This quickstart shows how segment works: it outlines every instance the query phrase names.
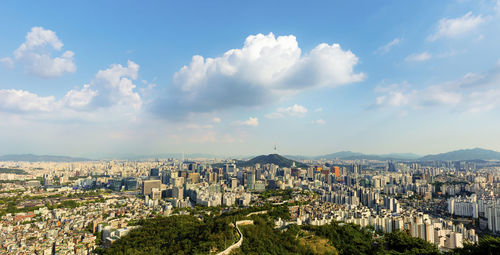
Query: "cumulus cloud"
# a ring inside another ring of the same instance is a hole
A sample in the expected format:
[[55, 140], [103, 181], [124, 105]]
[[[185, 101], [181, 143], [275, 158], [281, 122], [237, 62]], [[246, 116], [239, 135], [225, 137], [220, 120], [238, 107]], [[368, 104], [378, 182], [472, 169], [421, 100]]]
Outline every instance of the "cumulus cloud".
[[43, 97], [24, 90], [6, 89], [0, 90], [0, 111], [4, 112], [19, 113], [35, 113], [40, 112], [51, 113], [55, 116], [62, 113], [74, 112], [89, 112], [93, 110], [105, 108], [118, 108], [122, 111], [132, 112], [140, 109], [142, 104], [141, 96], [135, 90], [136, 86], [131, 81], [137, 79], [139, 66], [132, 61], [128, 61], [128, 65], [124, 66], [115, 64], [104, 70], [100, 70], [89, 84], [85, 84], [80, 88], [76, 88], [68, 91], [62, 98], [58, 100], [53, 96]]
[[428, 60], [432, 58], [432, 56], [430, 53], [426, 52], [421, 52], [423, 53], [418, 53], [412, 54], [406, 57], [405, 60], [405, 61], [410, 62], [420, 62]]
[[323, 111], [323, 108], [321, 107], [319, 107], [315, 109], [314, 112], [319, 112]]
[[490, 71], [480, 74], [468, 73], [459, 79], [452, 81], [417, 89], [406, 83], [400, 84], [395, 84], [385, 87], [380, 87], [375, 90], [378, 93], [382, 94], [375, 99], [375, 106], [383, 108], [397, 108], [407, 110], [415, 110], [432, 107], [446, 107], [461, 112], [479, 112], [493, 109], [499, 107], [498, 97], [500, 93], [500, 64], [496, 64], [498, 65]]
[[52, 53], [61, 51], [63, 44], [59, 39], [54, 31], [42, 28], [43, 27], [33, 27], [30, 32], [27, 33], [25, 40], [13, 53], [13, 58], [3, 58], [2, 62], [13, 66], [14, 62], [20, 62], [28, 73], [44, 78], [50, 78], [60, 76], [65, 73], [68, 72], [72, 73], [76, 71], [76, 66], [73, 59], [74, 55], [73, 51], [65, 51], [58, 57], [52, 57]]
[[49, 112], [55, 109], [58, 105], [58, 104], [53, 96], [45, 97], [41, 97], [37, 95], [24, 90], [6, 89], [0, 89], [0, 110], [13, 112], [17, 113], [30, 112]]
[[140, 95], [135, 91], [136, 85], [133, 84], [133, 80], [136, 80], [138, 75], [139, 65], [129, 60], [126, 67], [119, 64], [111, 65], [108, 69], [100, 70], [89, 84], [84, 85], [81, 89], [75, 89], [68, 91], [63, 99], [67, 106], [80, 109], [89, 108], [109, 107], [115, 105], [129, 107], [133, 109], [140, 109], [142, 102]]
[[456, 18], [444, 18], [439, 21], [436, 32], [428, 37], [428, 40], [434, 41], [440, 38], [451, 38], [459, 36], [475, 30], [479, 25], [486, 20], [480, 15], [475, 16], [471, 12], [467, 12], [464, 16]]
[[232, 123], [235, 126], [250, 126], [255, 127], [259, 125], [258, 118], [256, 117], [249, 117], [249, 119], [244, 121], [236, 121]]
[[217, 58], [207, 58], [197, 55], [193, 57], [190, 64], [181, 68], [174, 76], [172, 85], [167, 95], [158, 99], [153, 109], [158, 114], [169, 117], [175, 116], [179, 117], [191, 113], [209, 112], [236, 107], [252, 107], [276, 101], [287, 95], [293, 94], [306, 89], [325, 87], [333, 87], [345, 84], [362, 81], [366, 75], [354, 72], [354, 68], [358, 61], [358, 57], [349, 50], [344, 50], [337, 44], [320, 44], [304, 55], [301, 51], [296, 39], [293, 35], [277, 37], [271, 33], [267, 35], [259, 34], [247, 37], [242, 48], [229, 50]]
[[306, 114], [308, 110], [303, 106], [297, 104], [293, 104], [295, 105], [289, 107], [283, 108], [279, 108], [274, 112], [266, 115], [266, 117], [271, 119], [278, 118], [284, 118], [285, 116], [298, 117], [304, 117]]
[[403, 39], [397, 38], [394, 39], [388, 43], [378, 48], [375, 52], [375, 54], [383, 55], [388, 53], [393, 47], [398, 45], [402, 40]]

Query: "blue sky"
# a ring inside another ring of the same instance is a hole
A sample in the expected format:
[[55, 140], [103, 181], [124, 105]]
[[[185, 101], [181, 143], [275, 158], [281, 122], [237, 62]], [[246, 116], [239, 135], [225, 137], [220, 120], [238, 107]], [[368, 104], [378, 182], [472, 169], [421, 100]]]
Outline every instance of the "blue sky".
[[239, 1], [147, 1], [79, 1], [1, 1], [0, 10], [0, 142], [0, 154], [34, 153], [93, 156], [117, 154], [148, 154], [178, 152], [229, 155], [251, 155], [271, 152], [275, 144], [282, 154], [318, 155], [344, 150], [372, 153], [411, 152], [420, 154], [435, 153], [462, 148], [481, 147], [500, 151], [500, 104], [497, 99], [500, 95], [500, 2], [495, 0], [461, 1]]

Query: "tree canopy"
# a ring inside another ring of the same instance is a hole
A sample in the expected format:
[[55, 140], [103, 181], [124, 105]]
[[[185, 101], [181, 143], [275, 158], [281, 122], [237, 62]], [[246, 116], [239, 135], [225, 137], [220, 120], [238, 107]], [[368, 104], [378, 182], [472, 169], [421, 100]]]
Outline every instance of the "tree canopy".
[[[234, 222], [243, 219], [252, 219], [254, 224], [239, 226], [244, 236], [242, 246], [232, 254], [336, 254], [345, 255], [349, 254], [374, 255], [389, 254], [396, 255], [425, 254], [429, 255], [442, 254], [434, 245], [422, 239], [416, 238], [403, 231], [397, 231], [380, 235], [376, 234], [372, 227], [362, 228], [358, 225], [335, 222], [321, 226], [300, 226], [292, 224], [283, 229], [275, 228], [274, 220], [278, 218], [289, 219], [290, 215], [286, 205], [274, 206], [266, 205], [262, 207], [253, 207], [229, 212], [216, 216], [210, 216], [203, 214], [196, 217], [188, 215], [179, 215], [141, 220], [137, 223], [140, 227], [130, 231], [130, 233], [114, 242], [110, 248], [97, 250], [97, 254], [216, 254], [239, 240], [239, 235], [234, 227]], [[455, 255], [486, 254], [486, 255], [499, 254], [500, 246], [500, 238], [487, 236], [482, 238], [477, 244], [466, 243], [463, 248], [453, 250], [444, 254]], [[250, 212], [262, 211], [267, 210], [267, 214], [258, 214], [247, 216]]]

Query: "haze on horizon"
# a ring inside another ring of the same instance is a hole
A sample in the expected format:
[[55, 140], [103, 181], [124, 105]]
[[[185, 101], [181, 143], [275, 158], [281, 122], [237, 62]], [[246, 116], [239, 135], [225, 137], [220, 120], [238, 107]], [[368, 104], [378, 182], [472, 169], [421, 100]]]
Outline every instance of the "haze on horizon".
[[500, 151], [500, 102], [500, 0], [474, 1], [386, 1], [382, 2], [354, 1], [323, 1], [307, 5], [291, 1], [216, 2], [186, 2], [154, 1], [146, 3], [129, 1], [115, 2], [86, 1], [69, 3], [64, 1], [32, 2], [29, 7], [17, 1], [5, 1], [0, 4], [0, 139], [0, 155], [29, 153], [85, 156], [129, 154], [143, 155], [169, 153], [206, 153], [220, 155], [255, 155], [271, 153], [276, 144], [281, 155], [321, 155], [346, 150], [370, 154], [413, 153], [423, 155], [476, 147]]

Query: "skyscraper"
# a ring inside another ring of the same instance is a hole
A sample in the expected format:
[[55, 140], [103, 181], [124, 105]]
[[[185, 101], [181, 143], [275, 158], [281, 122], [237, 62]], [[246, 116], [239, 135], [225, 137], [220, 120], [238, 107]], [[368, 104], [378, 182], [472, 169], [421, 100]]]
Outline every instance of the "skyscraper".
[[154, 168], [150, 169], [150, 176], [157, 177], [159, 176], [159, 168]]
[[143, 183], [143, 189], [142, 191], [143, 195], [147, 195], [151, 194], [153, 188], [157, 188], [160, 189], [161, 185], [161, 181], [159, 180], [145, 180]]
[[337, 178], [341, 177], [340, 176], [340, 168], [338, 166], [334, 166], [333, 168], [336, 179]]

